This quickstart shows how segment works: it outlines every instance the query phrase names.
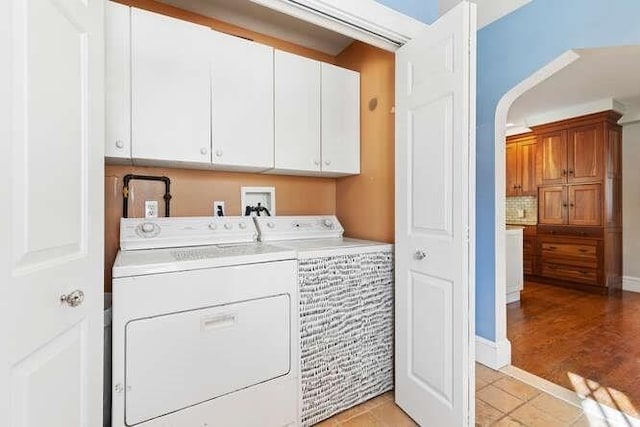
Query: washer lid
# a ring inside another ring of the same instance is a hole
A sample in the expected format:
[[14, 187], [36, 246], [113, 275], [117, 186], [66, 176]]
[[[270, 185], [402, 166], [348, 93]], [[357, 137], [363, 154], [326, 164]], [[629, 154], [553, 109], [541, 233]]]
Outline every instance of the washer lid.
[[112, 274], [113, 278], [125, 277], [199, 269], [278, 261], [296, 259], [296, 253], [293, 249], [260, 243], [250, 243], [246, 244], [231, 244], [202, 246], [126, 251], [119, 251], [114, 264]]
[[254, 217], [259, 234], [259, 241], [274, 241], [308, 239], [323, 239], [338, 238], [342, 237], [344, 230], [342, 226], [335, 215], [321, 215], [319, 216], [292, 216]]

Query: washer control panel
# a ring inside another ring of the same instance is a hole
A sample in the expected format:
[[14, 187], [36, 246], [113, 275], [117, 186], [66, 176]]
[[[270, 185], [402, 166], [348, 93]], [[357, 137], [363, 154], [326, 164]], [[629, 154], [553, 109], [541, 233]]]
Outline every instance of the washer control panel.
[[344, 230], [340, 223], [335, 215], [323, 215], [321, 216], [285, 216], [263, 217], [254, 217], [258, 229], [260, 241], [295, 240], [300, 239], [319, 239], [338, 238], [342, 237]]
[[221, 244], [256, 242], [258, 234], [255, 224], [250, 217], [233, 217], [181, 217], [159, 218], [122, 218], [120, 225], [120, 242], [121, 250], [129, 250], [194, 246]]

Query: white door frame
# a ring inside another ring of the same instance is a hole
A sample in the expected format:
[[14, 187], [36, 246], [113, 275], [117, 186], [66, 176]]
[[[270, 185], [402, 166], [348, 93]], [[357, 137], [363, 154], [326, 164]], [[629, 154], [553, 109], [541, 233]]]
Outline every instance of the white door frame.
[[399, 47], [419, 34], [427, 24], [396, 11], [373, 0], [346, 1], [342, 0], [298, 0], [294, 2], [289, 0], [251, 0], [252, 2], [311, 23], [321, 27], [344, 35], [394, 53]]
[[507, 116], [514, 101], [526, 92], [559, 71], [580, 58], [580, 54], [570, 49], [552, 61], [509, 90], [500, 100], [496, 108], [495, 121], [495, 261], [495, 343], [480, 337], [476, 337], [477, 353], [477, 361], [494, 369], [498, 369], [511, 364], [511, 345], [507, 337], [506, 300], [506, 249], [505, 206], [506, 196], [505, 191], [506, 169], [505, 145]]

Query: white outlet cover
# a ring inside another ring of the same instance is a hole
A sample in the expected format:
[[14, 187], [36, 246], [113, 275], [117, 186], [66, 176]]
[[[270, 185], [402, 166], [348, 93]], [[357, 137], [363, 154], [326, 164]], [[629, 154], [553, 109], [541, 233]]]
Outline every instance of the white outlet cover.
[[158, 216], [158, 202], [156, 201], [145, 201], [145, 218], [157, 218]]

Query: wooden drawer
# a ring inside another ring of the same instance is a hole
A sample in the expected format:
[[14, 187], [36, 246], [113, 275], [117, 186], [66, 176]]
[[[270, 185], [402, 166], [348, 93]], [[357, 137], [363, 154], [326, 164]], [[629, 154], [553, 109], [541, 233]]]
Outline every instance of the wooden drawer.
[[523, 259], [523, 273], [526, 274], [530, 275], [534, 274], [534, 258], [532, 257], [526, 257], [526, 255]]
[[591, 243], [569, 243], [547, 242], [540, 242], [540, 252], [543, 260], [566, 260], [564, 261], [557, 261], [563, 264], [573, 264], [583, 266], [597, 267], [597, 246], [595, 242]]
[[593, 285], [598, 285], [597, 269], [593, 268], [565, 265], [556, 264], [548, 262], [541, 262], [541, 276], [546, 277]]

